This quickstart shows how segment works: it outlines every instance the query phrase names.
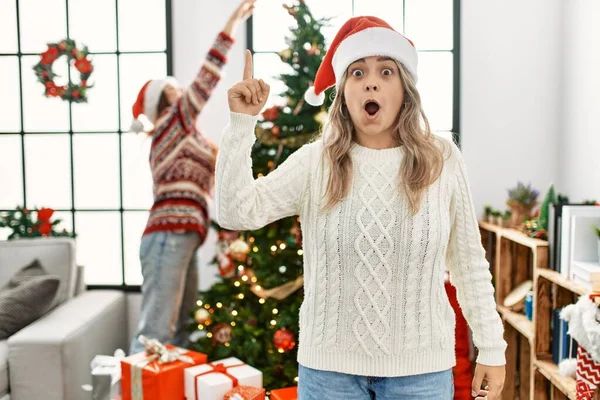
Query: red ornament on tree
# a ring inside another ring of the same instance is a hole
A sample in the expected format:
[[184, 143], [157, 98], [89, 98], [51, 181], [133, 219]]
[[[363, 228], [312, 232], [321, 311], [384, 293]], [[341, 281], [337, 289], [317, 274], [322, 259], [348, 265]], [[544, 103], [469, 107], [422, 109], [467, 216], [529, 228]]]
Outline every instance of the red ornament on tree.
[[279, 137], [280, 133], [280, 129], [279, 126], [275, 125], [271, 130], [272, 134], [275, 136]]
[[288, 351], [292, 350], [295, 346], [296, 342], [295, 336], [292, 332], [287, 329], [281, 329], [276, 331], [273, 337], [274, 344], [277, 349], [281, 351]]
[[214, 326], [212, 332], [213, 338], [213, 344], [223, 344], [228, 342], [231, 340], [232, 336], [231, 326], [226, 323], [222, 323]]

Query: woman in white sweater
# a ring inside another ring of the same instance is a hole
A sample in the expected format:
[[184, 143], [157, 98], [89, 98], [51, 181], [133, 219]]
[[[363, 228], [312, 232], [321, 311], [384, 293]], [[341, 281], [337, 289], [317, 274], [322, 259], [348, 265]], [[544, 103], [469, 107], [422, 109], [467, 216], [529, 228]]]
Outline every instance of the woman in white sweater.
[[250, 231], [287, 216], [300, 215], [302, 225], [304, 256], [304, 301], [300, 310], [299, 365], [299, 400], [357, 399], [453, 399], [452, 368], [455, 362], [454, 343], [455, 317], [444, 290], [444, 271], [449, 270], [462, 310], [472, 330], [478, 355], [472, 394], [478, 399], [499, 400], [505, 377], [505, 345], [502, 322], [496, 310], [489, 268], [481, 242], [464, 163], [455, 144], [432, 135], [417, 90], [417, 53], [411, 41], [393, 30], [386, 22], [374, 17], [355, 17], [345, 23], [336, 36], [319, 69], [313, 86], [304, 97], [313, 105], [321, 104], [327, 88], [335, 85], [337, 90], [322, 137], [300, 148], [269, 175], [254, 180], [250, 154], [255, 138], [254, 131], [258, 116], [269, 95], [269, 87], [261, 80], [253, 79], [251, 54], [247, 52], [244, 79], [229, 90], [230, 123], [225, 130], [216, 164], [216, 192], [217, 220], [224, 228]]

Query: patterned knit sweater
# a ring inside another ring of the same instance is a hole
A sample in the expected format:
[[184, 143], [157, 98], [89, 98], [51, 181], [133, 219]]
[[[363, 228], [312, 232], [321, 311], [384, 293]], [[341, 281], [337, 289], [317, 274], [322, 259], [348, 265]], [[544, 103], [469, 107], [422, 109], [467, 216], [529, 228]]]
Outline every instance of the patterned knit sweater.
[[481, 242], [464, 163], [460, 152], [453, 142], [440, 178], [426, 190], [420, 211], [414, 217], [410, 214], [407, 203], [398, 190], [399, 167], [403, 156], [402, 147], [377, 150], [353, 144], [351, 155], [353, 166], [353, 181], [348, 197], [328, 212], [321, 211], [328, 174], [327, 162], [323, 160], [321, 139], [303, 146], [268, 175], [254, 180], [252, 174], [251, 148], [255, 140], [254, 129], [257, 117], [232, 113], [230, 123], [224, 132], [216, 167], [216, 194], [217, 220], [224, 227], [237, 230], [252, 230], [287, 216], [300, 215], [303, 236], [304, 260], [304, 300], [300, 310], [299, 363], [310, 368], [377, 377], [402, 376], [446, 370], [455, 364], [454, 339], [455, 316], [444, 289], [444, 272], [449, 270], [461, 307], [474, 335], [474, 342], [479, 351], [477, 363], [494, 366], [505, 364], [506, 343], [503, 338], [503, 326], [496, 309], [489, 267]]
[[233, 39], [221, 31], [195, 79], [176, 103], [170, 107], [157, 119], [153, 133], [150, 157], [150, 163], [154, 186], [154, 202], [144, 234], [156, 231], [198, 231], [203, 242], [209, 225], [208, 204], [213, 194], [216, 156], [216, 146], [198, 132], [195, 127], [196, 118], [202, 110], [220, 79], [222, 69], [226, 61], [227, 54], [233, 43]]

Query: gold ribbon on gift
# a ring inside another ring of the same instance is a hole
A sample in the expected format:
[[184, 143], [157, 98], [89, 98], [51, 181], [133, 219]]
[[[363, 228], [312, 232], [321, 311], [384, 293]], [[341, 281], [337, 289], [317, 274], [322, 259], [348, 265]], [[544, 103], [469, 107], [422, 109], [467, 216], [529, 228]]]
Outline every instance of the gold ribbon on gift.
[[[282, 285], [269, 289], [265, 289], [255, 283], [251, 285], [250, 290], [257, 296], [264, 299], [271, 297], [277, 300], [283, 300], [302, 287], [304, 282], [303, 277], [304, 276], [300, 276], [293, 281], [288, 282]], [[254, 276], [253, 270], [248, 270], [247, 274], [253, 276]]]
[[180, 348], [168, 348], [157, 340], [155, 339], [149, 339], [142, 335], [137, 338], [144, 345], [146, 352], [146, 358], [136, 363], [132, 364], [131, 369], [131, 394], [132, 400], [143, 400], [143, 387], [142, 372], [144, 368], [153, 361], [157, 360], [158, 364], [163, 364], [180, 361], [194, 365], [194, 361], [191, 357], [183, 355], [187, 350]]

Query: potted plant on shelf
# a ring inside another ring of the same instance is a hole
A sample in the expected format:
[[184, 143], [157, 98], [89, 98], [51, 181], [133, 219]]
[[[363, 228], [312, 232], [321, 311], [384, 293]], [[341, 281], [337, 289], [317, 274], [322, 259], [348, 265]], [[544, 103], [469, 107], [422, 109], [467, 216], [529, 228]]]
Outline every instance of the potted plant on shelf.
[[512, 214], [510, 210], [506, 210], [501, 216], [501, 225], [504, 227], [509, 227], [510, 223], [511, 214]]
[[533, 188], [530, 183], [526, 185], [519, 181], [515, 187], [508, 190], [508, 197], [507, 204], [511, 210], [510, 226], [516, 228], [522, 225], [524, 221], [529, 219], [531, 214], [532, 209], [537, 205], [537, 198], [539, 195], [539, 191]]
[[492, 217], [492, 213], [493, 209], [491, 205], [485, 205], [484, 208], [484, 215], [485, 221], [491, 223], [493, 222]]
[[493, 223], [497, 225], [501, 226], [502, 222], [502, 215], [501, 211], [497, 210], [492, 210]]

